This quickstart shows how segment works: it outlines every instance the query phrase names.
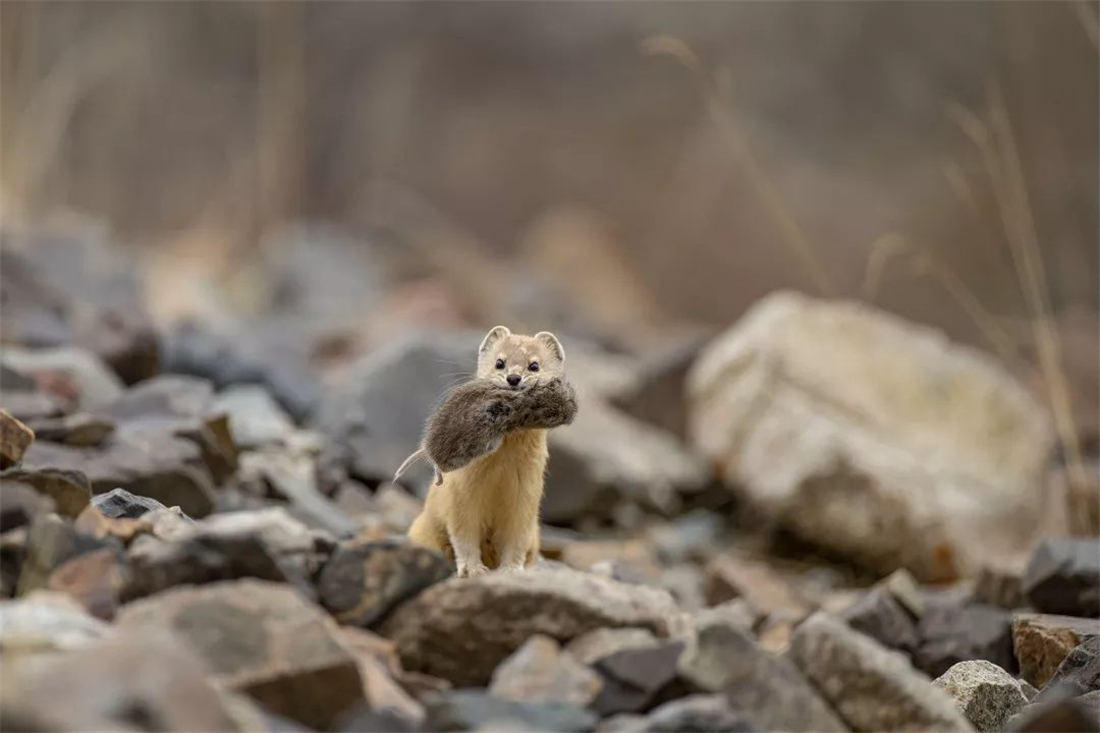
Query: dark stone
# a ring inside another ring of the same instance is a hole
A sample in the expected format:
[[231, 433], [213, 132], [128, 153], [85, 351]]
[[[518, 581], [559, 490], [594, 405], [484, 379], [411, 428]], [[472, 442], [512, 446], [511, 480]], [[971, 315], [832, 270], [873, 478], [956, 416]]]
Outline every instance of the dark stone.
[[136, 518], [148, 512], [168, 508], [163, 504], [151, 498], [136, 495], [120, 487], [104, 494], [100, 494], [91, 499], [91, 503], [105, 516], [113, 518]]
[[728, 697], [720, 694], [702, 695], [697, 694], [670, 701], [654, 709], [648, 714], [644, 729], [648, 733], [704, 733], [717, 732], [746, 733], [756, 730], [742, 714], [733, 707]]
[[1058, 690], [1073, 696], [1077, 696], [1100, 690], [1100, 637], [1092, 637], [1073, 649], [1061, 663], [1049, 681], [1034, 699], [1035, 704], [1050, 701]]
[[1022, 677], [1032, 685], [1040, 688], [1046, 685], [1057, 669], [1073, 649], [1091, 638], [1100, 638], [1100, 619], [1073, 617], [1047, 614], [1019, 613], [1014, 616], [1012, 628], [1014, 652], [1019, 663]]
[[519, 702], [503, 699], [480, 690], [468, 689], [444, 692], [427, 704], [423, 730], [439, 732], [450, 731], [474, 731], [493, 726], [503, 730], [510, 725], [529, 730], [580, 732], [593, 730], [598, 718], [588, 710], [561, 703], [541, 703]]
[[788, 658], [776, 656], [764, 650], [745, 632], [728, 624], [712, 623], [698, 630], [698, 644], [681, 658], [679, 676], [689, 691], [711, 693], [723, 693], [728, 697], [734, 710], [739, 711], [753, 728], [761, 730], [812, 731], [843, 731], [847, 730], [828, 705]]
[[77, 413], [60, 417], [34, 419], [28, 424], [34, 431], [37, 439], [47, 441], [82, 447], [92, 447], [100, 445], [115, 429], [114, 421], [106, 417], [82, 413]]
[[693, 338], [666, 351], [643, 363], [639, 375], [628, 388], [612, 396], [611, 400], [614, 405], [636, 418], [666, 430], [683, 440], [687, 440], [687, 413], [686, 376], [706, 340], [701, 338]]
[[913, 619], [893, 596], [883, 588], [873, 588], [839, 615], [853, 628], [873, 638], [888, 647], [911, 653], [916, 649], [918, 644], [917, 627]]
[[451, 565], [442, 555], [401, 540], [382, 540], [369, 542], [353, 542], [338, 548], [325, 565], [320, 574], [317, 585], [321, 602], [341, 623], [367, 627], [380, 621], [396, 605], [411, 598], [429, 586], [451, 576], [453, 572]]
[[365, 706], [361, 706], [342, 716], [333, 729], [339, 733], [413, 733], [419, 730], [419, 726], [413, 721], [391, 709], [371, 709]]
[[1001, 608], [979, 604], [947, 603], [930, 603], [918, 625], [918, 646], [913, 658], [914, 665], [932, 678], [937, 678], [958, 662], [979, 659], [989, 661], [1014, 674], [1019, 670], [1013, 651], [1011, 613]]
[[1096, 617], [1100, 614], [1100, 543], [1095, 539], [1069, 539], [1047, 539], [1034, 551], [1023, 580], [1023, 591], [1034, 607], [1041, 612], [1076, 616]]
[[1080, 696], [1074, 696], [1071, 690], [1059, 688], [1053, 691], [1046, 702], [1034, 701], [1006, 722], [1006, 730], [1021, 733], [1049, 733], [1054, 730], [1063, 733], [1100, 733], [1100, 691], [1093, 692]]
[[635, 712], [647, 709], [658, 692], [676, 677], [678, 670], [678, 661], [684, 649], [683, 642], [669, 641], [646, 647], [627, 649], [613, 653], [597, 661], [594, 666], [604, 679], [604, 684], [592, 708], [602, 716], [626, 712]]

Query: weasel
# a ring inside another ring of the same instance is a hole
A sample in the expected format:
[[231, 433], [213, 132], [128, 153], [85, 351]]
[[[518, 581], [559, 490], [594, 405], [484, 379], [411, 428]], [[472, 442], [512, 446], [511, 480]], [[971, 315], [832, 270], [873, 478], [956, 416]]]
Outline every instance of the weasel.
[[[555, 335], [544, 331], [532, 336], [513, 335], [504, 325], [492, 328], [479, 346], [476, 380], [447, 399], [430, 422], [422, 449], [442, 470], [440, 483], [431, 486], [421, 513], [409, 529], [410, 540], [453, 557], [459, 577], [477, 576], [491, 569], [518, 570], [536, 561], [539, 547], [538, 515], [548, 454], [547, 429], [571, 421], [577, 406], [571, 387], [564, 383], [564, 350]], [[451, 459], [464, 460], [472, 453], [478, 456], [450, 471]], [[470, 413], [459, 407], [473, 405]]]

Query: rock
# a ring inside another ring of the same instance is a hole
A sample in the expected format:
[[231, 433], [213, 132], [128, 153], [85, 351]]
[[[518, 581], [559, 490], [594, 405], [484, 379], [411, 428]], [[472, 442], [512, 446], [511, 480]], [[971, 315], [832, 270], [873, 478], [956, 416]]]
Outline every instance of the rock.
[[901, 604], [912, 617], [919, 620], [923, 616], [928, 604], [924, 593], [914, 577], [908, 570], [902, 568], [895, 571], [877, 584], [892, 596], [897, 602]]
[[378, 511], [381, 515], [385, 526], [392, 532], [405, 534], [415, 519], [419, 515], [422, 505], [420, 501], [401, 488], [391, 483], [384, 483], [374, 495]]
[[760, 614], [744, 599], [734, 599], [714, 606], [702, 609], [692, 614], [690, 620], [694, 628], [699, 629], [709, 625], [722, 624], [731, 626], [750, 634], [761, 620]]
[[272, 358], [273, 350], [265, 337], [246, 324], [229, 333], [215, 331], [209, 324], [185, 321], [176, 325], [165, 337], [163, 368], [164, 373], [191, 375], [208, 380], [219, 389], [240, 385], [261, 385], [297, 423], [304, 422], [314, 413], [321, 399], [320, 382], [305, 357], [293, 351], [278, 349], [278, 358]]
[[[349, 368], [343, 381], [324, 398], [312, 424], [332, 440], [333, 448], [352, 476], [369, 484], [389, 479], [405, 458], [417, 448], [425, 422], [440, 395], [457, 381], [453, 375], [471, 375], [475, 367], [477, 347], [484, 335], [472, 332], [446, 335], [430, 334], [415, 335], [381, 349]], [[420, 467], [419, 472], [409, 472], [407, 484], [426, 489], [430, 480], [431, 471]]]
[[1073, 696], [1077, 696], [1100, 690], [1100, 637], [1091, 637], [1070, 651], [1035, 699], [1036, 704], [1049, 701], [1056, 696], [1056, 690], [1066, 691]]
[[69, 731], [106, 730], [146, 730], [183, 731], [187, 730], [236, 731], [241, 729], [230, 710], [224, 695], [209, 681], [201, 664], [179, 641], [163, 633], [152, 632], [107, 639], [73, 652], [35, 664], [7, 664], [2, 702], [6, 725], [18, 719], [23, 725], [4, 729]]
[[931, 685], [928, 678], [913, 668], [902, 654], [888, 650], [869, 637], [818, 611], [797, 628], [792, 639], [790, 656], [854, 731], [903, 730], [969, 730], [970, 726], [947, 694]]
[[1022, 677], [1037, 688], [1044, 687], [1070, 651], [1088, 639], [1100, 637], [1100, 620], [1043, 614], [1019, 613], [1014, 616], [1012, 624], [1012, 635], [1015, 655], [1019, 662]]
[[553, 523], [568, 522], [609, 512], [620, 496], [669, 516], [680, 507], [680, 492], [692, 493], [704, 488], [708, 478], [704, 465], [693, 455], [684, 450], [672, 435], [634, 419], [615, 409], [607, 406], [582, 390], [579, 394], [580, 409], [573, 424], [549, 433], [550, 456], [542, 514], [545, 521]]
[[660, 571], [660, 567], [651, 552], [647, 543], [635, 539], [577, 540], [566, 543], [561, 550], [560, 561], [574, 569], [589, 571], [599, 563], [614, 563], [619, 570], [629, 568], [633, 575], [640, 578], [655, 578]]
[[1000, 608], [973, 603], [963, 605], [944, 603], [930, 604], [918, 626], [919, 643], [913, 658], [914, 665], [931, 677], [942, 675], [950, 667], [959, 662], [978, 659], [989, 661], [1014, 673], [1018, 667], [1013, 651], [1011, 622], [1011, 613]]
[[91, 502], [103, 515], [112, 518], [137, 518], [149, 512], [168, 508], [159, 502], [150, 498], [133, 494], [125, 489], [118, 488], [109, 492], [95, 496]]
[[114, 617], [126, 579], [126, 570], [122, 564], [119, 551], [114, 548], [107, 547], [79, 555], [61, 564], [50, 574], [47, 584], [48, 589], [64, 593], [75, 599], [93, 616], [109, 621]]
[[37, 592], [26, 598], [15, 601], [0, 601], [0, 649], [6, 654], [40, 651], [67, 651], [85, 646], [107, 634], [110, 627], [85, 612], [76, 602], [61, 594]]
[[712, 559], [706, 568], [707, 576], [705, 590], [707, 601], [710, 605], [716, 605], [735, 598], [743, 598], [759, 614], [786, 614], [798, 620], [809, 612], [808, 607], [769, 564], [731, 552], [727, 552]]
[[846, 622], [854, 629], [869, 636], [885, 646], [910, 654], [914, 652], [918, 645], [917, 627], [910, 615], [895, 599], [893, 595], [881, 588], [874, 588], [840, 614], [840, 618]]
[[1067, 539], [1047, 539], [1037, 547], [1032, 556], [1023, 580], [1023, 591], [1036, 609], [1046, 613], [1094, 617], [1100, 615], [1100, 546], [1095, 539]]
[[125, 388], [117, 375], [95, 355], [82, 349], [70, 347], [48, 348], [32, 350], [6, 345], [0, 359], [4, 366], [34, 377], [45, 385], [45, 391], [53, 396], [62, 398], [73, 407], [79, 406], [86, 407], [107, 403], [119, 397]]
[[544, 635], [535, 635], [528, 639], [517, 651], [498, 666], [493, 674], [489, 692], [497, 697], [518, 701], [562, 703], [582, 708], [590, 706], [599, 693], [603, 684], [599, 675], [580, 663], [554, 640]]
[[974, 597], [978, 602], [1011, 610], [1017, 609], [1027, 605], [1023, 590], [1023, 568], [1012, 567], [991, 564], [982, 567], [975, 580]]
[[355, 529], [355, 522], [348, 517], [331, 501], [318, 490], [315, 459], [306, 453], [282, 449], [248, 452], [241, 457], [241, 479], [257, 478], [268, 486], [271, 493], [288, 501], [292, 512], [303, 521], [338, 536], [350, 535]]
[[400, 670], [398, 664], [395, 669], [391, 669], [390, 658], [384, 653], [379, 654], [377, 643], [384, 641], [365, 631], [351, 627], [341, 627], [338, 631], [340, 642], [356, 659], [360, 675], [363, 680], [363, 690], [367, 705], [373, 710], [395, 712], [403, 721], [407, 721], [414, 727], [419, 727], [424, 717], [424, 708], [406, 692], [392, 677], [392, 673]]
[[1008, 721], [1006, 730], [1030, 733], [1047, 733], [1052, 730], [1064, 733], [1094, 733], [1100, 729], [1100, 691], [1077, 697], [1062, 697], [1055, 701], [1028, 705], [1023, 710]]
[[643, 363], [636, 378], [632, 380], [629, 385], [612, 396], [611, 400], [614, 405], [637, 419], [662, 429], [682, 440], [686, 439], [688, 419], [686, 384], [687, 374], [703, 345], [702, 338], [694, 338], [664, 350]]
[[1018, 682], [1003, 669], [987, 661], [976, 660], [957, 663], [932, 682], [951, 696], [962, 713], [979, 731], [990, 732], [1003, 730], [1009, 718], [1023, 708], [1028, 702]]
[[662, 636], [668, 633], [670, 620], [679, 614], [669, 594], [649, 588], [634, 586], [564, 568], [545, 568], [516, 573], [495, 573], [471, 579], [453, 579], [435, 585], [393, 611], [382, 628], [382, 634], [394, 640], [406, 668], [444, 678], [457, 686], [486, 685], [495, 667], [534, 634], [540, 633], [565, 642], [600, 627], [644, 627]]
[[[887, 572], [905, 566], [922, 580], [949, 580], [977, 569], [984, 561], [1023, 549], [1033, 537], [1042, 493], [1036, 491], [1055, 439], [1043, 409], [992, 359], [972, 349], [948, 343], [941, 334], [858, 303], [822, 301], [788, 292], [766, 296], [735, 326], [712, 342], [699, 357], [688, 376], [690, 434], [698, 453], [718, 463], [727, 482], [742, 489], [763, 514], [803, 540], [871, 569]], [[970, 440], [976, 434], [991, 436], [987, 441]]]
[[215, 682], [248, 694], [268, 709], [316, 729], [327, 729], [341, 713], [363, 700], [363, 684], [355, 658], [338, 642], [332, 623], [323, 612], [288, 586], [250, 579], [192, 587], [174, 588], [125, 606], [120, 610], [115, 624], [121, 629], [152, 627], [167, 628], [181, 637], [202, 659]]
[[691, 691], [711, 693], [725, 693], [733, 706], [755, 730], [822, 731], [842, 731], [846, 729], [819, 694], [788, 659], [764, 651], [745, 632], [731, 625], [716, 623], [699, 628], [696, 643], [681, 657], [679, 675]]
[[115, 429], [114, 421], [104, 417], [86, 413], [75, 413], [61, 417], [41, 418], [31, 421], [30, 426], [39, 440], [47, 441], [82, 447], [94, 447], [100, 445]]
[[27, 447], [35, 440], [35, 433], [25, 424], [11, 415], [8, 411], [0, 408], [0, 469], [6, 469], [21, 462]]
[[82, 554], [110, 545], [103, 541], [80, 532], [73, 525], [55, 514], [44, 514], [35, 518], [29, 527], [26, 544], [26, 556], [19, 579], [18, 592], [22, 596], [33, 590], [45, 587], [49, 577], [55, 569], [68, 560]]
[[52, 499], [37, 492], [32, 486], [19, 482], [6, 480], [0, 475], [0, 534], [28, 524], [38, 515], [53, 512], [56, 508]]
[[565, 651], [585, 665], [592, 665], [603, 658], [624, 650], [654, 647], [661, 643], [650, 630], [643, 628], [628, 627], [626, 628], [598, 628], [576, 637], [566, 645]]
[[351, 542], [338, 547], [320, 572], [317, 585], [321, 603], [331, 612], [340, 623], [368, 627], [380, 621], [390, 610], [434, 584], [451, 576], [454, 569], [442, 555], [402, 540], [382, 540], [363, 542]]
[[313, 595], [310, 580], [323, 562], [323, 554], [318, 552], [315, 535], [278, 506], [263, 510], [217, 514], [199, 522], [182, 523], [159, 536], [143, 535], [134, 540], [127, 553], [130, 575], [123, 594], [126, 600], [147, 596], [178, 585], [251, 578], [293, 584], [302, 594]]
[[727, 696], [719, 694], [696, 694], [667, 702], [655, 708], [645, 717], [640, 716], [636, 723], [622, 727], [616, 727], [612, 722], [615, 718], [610, 719], [597, 730], [629, 730], [644, 733], [723, 732], [747, 732], [756, 730], [741, 713], [734, 708]]
[[658, 586], [668, 590], [681, 608], [689, 612], [700, 610], [707, 606], [704, 591], [704, 573], [695, 563], [681, 563], [661, 569], [656, 580]]
[[291, 419], [276, 402], [265, 388], [257, 385], [238, 385], [230, 387], [218, 395], [214, 403], [215, 410], [228, 414], [230, 431], [234, 441], [240, 448], [254, 448], [268, 444], [280, 444], [286, 441], [295, 428]]
[[560, 731], [590, 731], [596, 726], [597, 717], [590, 712], [577, 707], [560, 703], [524, 702], [503, 699], [481, 690], [457, 690], [443, 693], [427, 706], [427, 715], [424, 726], [424, 731], [529, 730]]
[[725, 530], [725, 524], [721, 517], [714, 512], [702, 509], [696, 509], [669, 521], [656, 525], [649, 533], [649, 539], [659, 557], [666, 562], [672, 563], [700, 559], [712, 552]]
[[[11, 390], [5, 378], [0, 381], [4, 388], [4, 405], [13, 417], [27, 423], [29, 428], [36, 421], [53, 419], [59, 417], [62, 413], [62, 400], [47, 393], [34, 391]], [[10, 371], [0, 361], [0, 368], [6, 372]]]
[[88, 506], [91, 496], [91, 489], [87, 477], [81, 471], [53, 469], [46, 468], [37, 470], [21, 469], [10, 469], [0, 475], [0, 483], [6, 491], [9, 482], [29, 486], [39, 494], [51, 499], [58, 513], [65, 517], [76, 518]]
[[603, 679], [601, 692], [590, 707], [602, 716], [628, 712], [639, 712], [648, 708], [659, 692], [676, 678], [678, 671], [678, 663], [685, 646], [682, 640], [660, 641], [650, 646], [624, 649], [603, 657], [593, 665]]

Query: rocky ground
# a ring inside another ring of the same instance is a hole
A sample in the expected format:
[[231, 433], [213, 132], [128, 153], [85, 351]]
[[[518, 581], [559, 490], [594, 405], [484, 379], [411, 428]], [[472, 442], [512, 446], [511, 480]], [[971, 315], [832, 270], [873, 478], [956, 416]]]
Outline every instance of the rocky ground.
[[[443, 332], [393, 335], [379, 324], [408, 315], [384, 289], [370, 298], [333, 277], [282, 283], [295, 298], [257, 319], [154, 327], [131, 268], [88, 256], [92, 245], [60, 242], [3, 250], [0, 445], [0, 726], [5, 730], [210, 730], [429, 731], [462, 730], [662, 731], [1097, 730], [1100, 713], [1100, 548], [1095, 537], [1070, 536], [1066, 505], [1095, 518], [1095, 487], [1065, 489], [1050, 421], [1037, 401], [996, 362], [924, 328], [855, 304], [776, 293], [723, 333], [674, 340], [641, 352], [562, 334], [582, 408], [575, 424], [552, 435], [542, 559], [531, 571], [459, 580], [445, 559], [403, 541], [430, 474], [396, 486], [386, 479], [415, 445], [424, 418], [442, 389], [470, 370], [480, 333], [455, 322]], [[343, 332], [353, 302], [375, 314], [361, 316], [367, 331]]]

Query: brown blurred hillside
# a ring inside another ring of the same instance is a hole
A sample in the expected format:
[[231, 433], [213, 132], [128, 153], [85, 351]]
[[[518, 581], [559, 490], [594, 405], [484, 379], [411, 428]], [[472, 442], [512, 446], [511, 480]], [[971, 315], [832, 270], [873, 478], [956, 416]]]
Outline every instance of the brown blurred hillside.
[[[263, 234], [293, 220], [330, 220], [365, 238], [383, 237], [409, 248], [470, 248], [492, 259], [517, 253], [541, 267], [575, 273], [589, 236], [612, 248], [607, 271], [620, 273], [628, 309], [649, 299], [674, 319], [726, 322], [767, 291], [786, 286], [859, 295], [875, 242], [901, 236], [942, 263], [996, 318], [1026, 315], [996, 193], [1009, 176], [1003, 159], [992, 169], [965, 129], [971, 115], [990, 136], [992, 113], [1002, 108], [1016, 144], [1055, 310], [1097, 302], [1097, 51], [1095, 3], [477, 3], [27, 3], [8, 0], [2, 5], [2, 196], [8, 213], [40, 214], [62, 207], [104, 218], [133, 245], [199, 246], [209, 266], [231, 271], [253, 257]], [[913, 273], [903, 257], [887, 260], [875, 296], [880, 304], [989, 347], [941, 279]], [[656, 34], [678, 37], [699, 57], [698, 75], [668, 57], [643, 55], [641, 43]], [[818, 263], [809, 268], [791, 245], [791, 226], [800, 230]], [[769, 207], [761, 179], [782, 206]], [[444, 270], [449, 258], [427, 258]]]

